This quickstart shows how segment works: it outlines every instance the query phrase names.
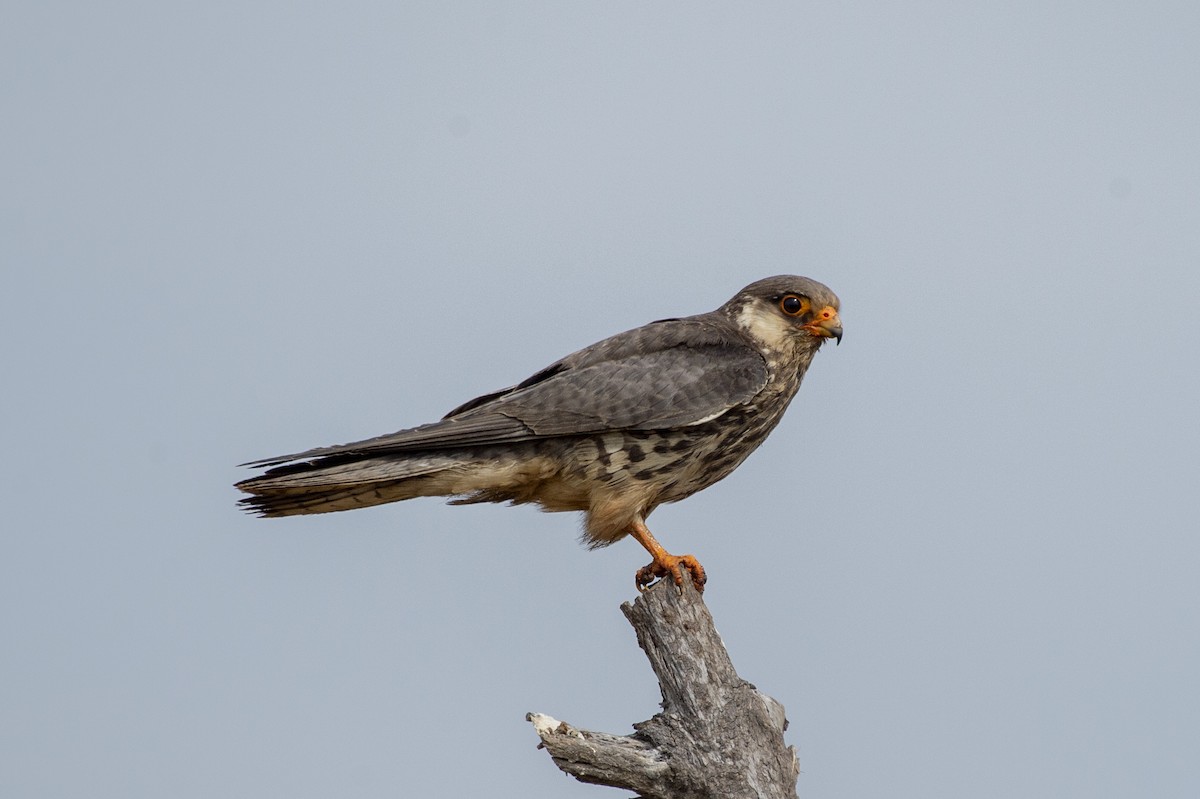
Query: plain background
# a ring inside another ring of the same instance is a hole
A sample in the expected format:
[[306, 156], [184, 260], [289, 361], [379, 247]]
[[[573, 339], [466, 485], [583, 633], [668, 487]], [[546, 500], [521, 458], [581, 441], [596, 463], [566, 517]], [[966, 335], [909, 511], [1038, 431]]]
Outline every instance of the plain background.
[[733, 477], [650, 520], [669, 549], [697, 554], [711, 573], [707, 600], [740, 673], [787, 706], [804, 797], [1194, 797], [1200, 794], [1197, 302], [1200, 298], [1200, 5], [1175, 3], [72, 3], [8, 2], [0, 26], [0, 199], [3, 547], [0, 567], [0, 796], [20, 797], [620, 796], [561, 776], [523, 718], [530, 709], [617, 734], [657, 711], [657, 686], [619, 610], [646, 555], [630, 540], [592, 554], [576, 546], [577, 518], [502, 507], [449, 508], [432, 499], [333, 516], [258, 521], [235, 509], [240, 461], [375, 435], [432, 420], [468, 398], [518, 381], [573, 349], [654, 319], [712, 310], [748, 282], [780, 272], [812, 275], [841, 294], [846, 341], [821, 351], [783, 425]]

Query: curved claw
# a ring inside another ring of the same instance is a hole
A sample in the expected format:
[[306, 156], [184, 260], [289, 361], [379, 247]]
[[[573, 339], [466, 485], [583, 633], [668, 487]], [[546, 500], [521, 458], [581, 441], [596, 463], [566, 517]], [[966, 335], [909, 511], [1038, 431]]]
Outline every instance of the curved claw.
[[644, 591], [658, 579], [670, 576], [676, 585], [682, 587], [684, 569], [689, 572], [694, 586], [698, 593], [703, 593], [707, 577], [704, 569], [695, 557], [691, 555], [674, 556], [664, 552], [655, 555], [655, 559], [649, 564], [639, 569], [635, 576], [635, 583], [639, 591]]

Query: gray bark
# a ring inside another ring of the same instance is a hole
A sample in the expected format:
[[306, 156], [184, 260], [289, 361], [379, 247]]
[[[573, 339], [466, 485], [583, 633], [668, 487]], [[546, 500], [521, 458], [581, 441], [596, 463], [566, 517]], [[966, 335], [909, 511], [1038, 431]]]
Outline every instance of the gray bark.
[[528, 714], [545, 748], [560, 769], [581, 781], [631, 790], [646, 799], [795, 799], [798, 764], [794, 749], [786, 745], [782, 736], [787, 724], [783, 707], [737, 675], [700, 594], [686, 581], [681, 590], [669, 580], [659, 582], [634, 601], [621, 606], [658, 678], [663, 698], [662, 711], [647, 721], [634, 724], [635, 733], [625, 736], [582, 730], [542, 714]]

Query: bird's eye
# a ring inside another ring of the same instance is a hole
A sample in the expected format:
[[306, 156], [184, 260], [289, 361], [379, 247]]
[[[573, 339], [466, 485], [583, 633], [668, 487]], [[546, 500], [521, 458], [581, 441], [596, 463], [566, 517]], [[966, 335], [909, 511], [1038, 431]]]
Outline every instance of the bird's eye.
[[795, 294], [788, 294], [781, 298], [780, 303], [780, 308], [786, 315], [793, 316], [798, 316], [808, 310], [809, 304], [806, 298], [800, 296]]

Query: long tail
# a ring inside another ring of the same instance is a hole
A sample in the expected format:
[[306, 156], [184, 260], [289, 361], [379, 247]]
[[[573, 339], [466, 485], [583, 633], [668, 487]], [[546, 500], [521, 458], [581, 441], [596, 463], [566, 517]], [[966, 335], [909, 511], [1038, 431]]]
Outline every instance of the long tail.
[[238, 482], [236, 488], [252, 495], [238, 502], [248, 511], [264, 518], [332, 512], [371, 506], [423, 496], [442, 496], [460, 493], [465, 475], [462, 461], [450, 456], [432, 456], [409, 458], [329, 458], [273, 468], [263, 475]]

